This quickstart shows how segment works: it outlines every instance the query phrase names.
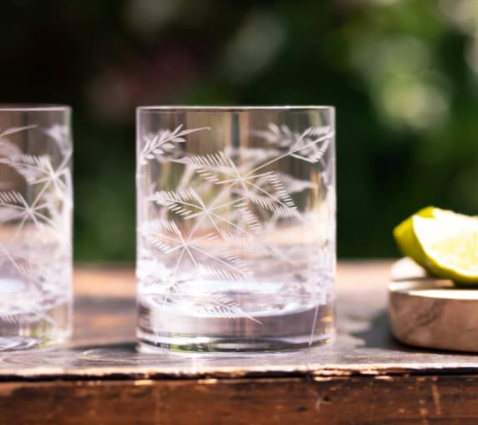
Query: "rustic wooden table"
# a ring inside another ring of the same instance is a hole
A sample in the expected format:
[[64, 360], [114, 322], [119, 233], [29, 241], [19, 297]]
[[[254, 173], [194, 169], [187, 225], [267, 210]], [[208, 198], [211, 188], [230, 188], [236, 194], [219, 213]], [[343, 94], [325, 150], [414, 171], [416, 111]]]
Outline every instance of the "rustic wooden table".
[[386, 311], [386, 289], [390, 268], [390, 262], [340, 263], [338, 285], [338, 339], [333, 345], [286, 355], [262, 355], [246, 358], [187, 359], [175, 356], [160, 356], [136, 353], [134, 339], [134, 274], [131, 268], [111, 269], [79, 268], [75, 275], [76, 294], [75, 335], [70, 348], [0, 355], [0, 425], [91, 424], [170, 424], [174, 425], [231, 424], [322, 424], [327, 425], [350, 424], [370, 425], [413, 424], [478, 425], [478, 356], [421, 350], [399, 345], [390, 336]]

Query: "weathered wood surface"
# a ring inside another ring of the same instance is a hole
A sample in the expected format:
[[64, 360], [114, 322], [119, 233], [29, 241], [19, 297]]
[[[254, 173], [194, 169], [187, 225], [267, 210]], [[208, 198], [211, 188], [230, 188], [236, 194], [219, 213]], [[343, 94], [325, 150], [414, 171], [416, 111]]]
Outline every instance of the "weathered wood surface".
[[339, 264], [338, 301], [338, 339], [330, 346], [281, 355], [268, 354], [251, 357], [193, 358], [136, 353], [134, 339], [134, 275], [132, 269], [78, 269], [75, 276], [76, 294], [75, 334], [70, 348], [52, 351], [33, 351], [0, 356], [0, 424], [176, 424], [277, 424], [282, 423], [342, 425], [435, 424], [478, 424], [478, 356], [408, 348], [394, 341], [390, 335], [386, 307], [386, 286], [390, 272], [390, 262]]
[[314, 378], [296, 377], [282, 378], [181, 380], [107, 381], [68, 382], [7, 383], [0, 386], [0, 424], [5, 425], [85, 424], [144, 425], [209, 425], [213, 424], [236, 425], [403, 425], [476, 425], [478, 416], [477, 389], [477, 376], [457, 378], [453, 376], [425, 377], [404, 376], [400, 377], [381, 376], [377, 377], [342, 377]]

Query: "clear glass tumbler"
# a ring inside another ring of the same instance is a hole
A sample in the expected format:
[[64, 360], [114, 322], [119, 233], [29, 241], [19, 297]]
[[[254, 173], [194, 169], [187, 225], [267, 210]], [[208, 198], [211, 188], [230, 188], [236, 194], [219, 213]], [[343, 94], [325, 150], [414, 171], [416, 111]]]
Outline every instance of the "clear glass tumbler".
[[224, 352], [279, 351], [323, 344], [331, 340], [334, 331], [335, 231], [335, 130], [333, 107], [139, 107], [137, 113], [137, 247], [138, 313], [137, 334], [142, 351], [170, 350], [180, 352]]
[[44, 347], [66, 342], [71, 333], [72, 278], [72, 184], [71, 171], [72, 143], [70, 131], [70, 108], [61, 106], [0, 106], [0, 351], [24, 349], [34, 347]]

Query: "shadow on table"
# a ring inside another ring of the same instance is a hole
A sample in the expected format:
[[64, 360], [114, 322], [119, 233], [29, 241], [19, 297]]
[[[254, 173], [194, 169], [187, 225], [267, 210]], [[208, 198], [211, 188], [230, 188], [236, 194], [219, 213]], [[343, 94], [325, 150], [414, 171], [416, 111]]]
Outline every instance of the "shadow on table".
[[387, 311], [384, 309], [375, 314], [372, 319], [368, 321], [369, 325], [366, 330], [354, 331], [350, 332], [350, 335], [359, 340], [364, 344], [359, 344], [360, 346], [370, 348], [391, 349], [400, 350], [404, 349], [407, 350], [407, 347], [401, 344], [396, 340], [394, 338], [391, 332]]
[[468, 353], [447, 351], [435, 349], [429, 349], [420, 347], [416, 347], [404, 344], [395, 339], [392, 334], [388, 314], [386, 309], [383, 309], [373, 316], [373, 317], [369, 322], [370, 325], [367, 329], [348, 333], [357, 340], [359, 340], [356, 349], [365, 348], [386, 350], [390, 352], [398, 352], [410, 354], [449, 354], [457, 356], [477, 356], [473, 353]]

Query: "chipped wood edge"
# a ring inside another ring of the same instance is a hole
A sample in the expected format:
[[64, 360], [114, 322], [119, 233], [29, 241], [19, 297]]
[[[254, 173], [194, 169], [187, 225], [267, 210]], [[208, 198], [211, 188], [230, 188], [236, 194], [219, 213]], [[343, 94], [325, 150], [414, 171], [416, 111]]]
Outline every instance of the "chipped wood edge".
[[130, 379], [134, 380], [203, 379], [215, 378], [220, 379], [300, 377], [337, 377], [398, 375], [421, 376], [444, 374], [460, 374], [475, 373], [478, 369], [478, 363], [475, 367], [465, 366], [455, 363], [448, 363], [439, 366], [435, 363], [420, 363], [419, 365], [409, 364], [349, 365], [322, 365], [316, 364], [288, 367], [281, 366], [275, 367], [268, 366], [266, 371], [263, 366], [242, 368], [232, 367], [215, 367], [190, 370], [182, 368], [166, 368], [146, 366], [142, 367], [123, 366], [107, 367], [94, 367], [81, 369], [59, 368], [28, 368], [8, 373], [3, 370], [0, 374], [0, 382], [7, 382], [31, 380], [36, 381], [45, 381], [57, 379], [76, 380], [87, 380], [94, 379], [109, 380]]

